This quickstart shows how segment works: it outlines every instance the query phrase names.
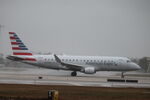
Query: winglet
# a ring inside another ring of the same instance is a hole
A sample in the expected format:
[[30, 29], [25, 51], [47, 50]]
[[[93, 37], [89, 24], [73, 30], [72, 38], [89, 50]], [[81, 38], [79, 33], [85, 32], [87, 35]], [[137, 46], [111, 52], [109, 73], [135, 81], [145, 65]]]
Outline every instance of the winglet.
[[59, 57], [58, 56], [57, 57], [55, 53], [54, 55], [56, 62], [60, 63], [61, 65], [62, 63]]

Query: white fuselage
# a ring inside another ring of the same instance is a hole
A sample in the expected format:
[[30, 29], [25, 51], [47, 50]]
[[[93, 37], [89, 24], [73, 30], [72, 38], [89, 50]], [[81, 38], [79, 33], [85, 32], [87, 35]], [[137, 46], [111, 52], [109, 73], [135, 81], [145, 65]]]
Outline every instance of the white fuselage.
[[34, 57], [37, 61], [36, 62], [28, 61], [24, 61], [24, 63], [26, 63], [42, 67], [44, 68], [55, 69], [59, 70], [60, 69], [65, 70], [78, 71], [82, 72], [86, 74], [93, 74], [97, 72], [95, 71], [131, 71], [140, 69], [140, 67], [136, 64], [130, 61], [128, 58], [124, 57], [109, 57], [93, 56], [76, 56], [60, 55], [58, 56], [60, 60], [64, 63], [72, 65], [80, 66], [83, 67], [83, 70], [73, 70], [65, 66], [64, 66], [57, 62], [54, 56], [55, 55], [33, 55], [33, 59]]

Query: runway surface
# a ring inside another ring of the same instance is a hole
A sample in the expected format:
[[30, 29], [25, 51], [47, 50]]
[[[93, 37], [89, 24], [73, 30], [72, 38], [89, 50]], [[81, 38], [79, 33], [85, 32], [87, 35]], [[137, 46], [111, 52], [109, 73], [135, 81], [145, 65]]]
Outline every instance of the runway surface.
[[133, 72], [127, 73], [125, 75], [125, 79], [132, 80], [138, 80], [138, 83], [134, 83], [116, 82], [107, 82], [107, 79], [120, 79], [120, 73], [118, 72], [99, 72], [94, 75], [86, 75], [82, 73], [78, 73], [78, 76], [76, 77], [71, 77], [70, 74], [72, 72], [64, 71], [58, 71], [46, 69], [32, 68], [21, 68], [5, 67], [1, 67], [0, 70], [0, 83], [15, 84], [26, 84], [45, 85], [65, 85], [84, 86], [91, 86], [110, 87], [126, 87], [145, 88], [150, 88], [150, 74], [140, 73]]

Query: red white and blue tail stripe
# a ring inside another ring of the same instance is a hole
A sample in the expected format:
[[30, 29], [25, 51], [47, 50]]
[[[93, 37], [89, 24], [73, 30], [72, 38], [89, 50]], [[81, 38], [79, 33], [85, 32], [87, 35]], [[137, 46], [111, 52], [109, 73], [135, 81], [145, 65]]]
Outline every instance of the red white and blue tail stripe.
[[23, 58], [23, 56], [32, 56], [33, 55], [28, 49], [17, 35], [15, 32], [9, 32], [11, 44], [12, 45], [13, 55], [15, 56], [19, 56], [24, 59], [21, 60], [34, 61], [35, 61], [37, 60], [32, 57], [28, 58], [30, 57]]

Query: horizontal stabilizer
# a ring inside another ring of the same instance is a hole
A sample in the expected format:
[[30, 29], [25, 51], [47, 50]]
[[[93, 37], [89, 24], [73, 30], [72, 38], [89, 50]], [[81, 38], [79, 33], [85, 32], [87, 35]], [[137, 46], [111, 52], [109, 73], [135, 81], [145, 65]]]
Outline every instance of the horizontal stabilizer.
[[23, 57], [23, 58], [15, 56], [7, 56], [7, 59], [15, 61], [36, 61], [36, 59], [32, 57], [28, 58], [30, 57]]
[[25, 59], [19, 57], [13, 56], [7, 56], [7, 59], [15, 61], [21, 61]]

